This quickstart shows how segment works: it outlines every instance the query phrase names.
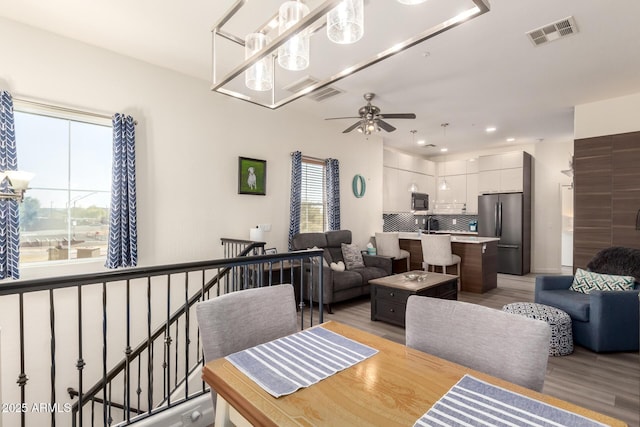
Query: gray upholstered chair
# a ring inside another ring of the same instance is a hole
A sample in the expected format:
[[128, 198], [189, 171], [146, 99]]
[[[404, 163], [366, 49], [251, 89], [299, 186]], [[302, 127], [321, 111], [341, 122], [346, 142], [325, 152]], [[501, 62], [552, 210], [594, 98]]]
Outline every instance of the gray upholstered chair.
[[435, 266], [441, 266], [443, 270], [442, 272], [446, 273], [446, 266], [456, 265], [457, 269], [457, 275], [460, 276], [460, 266], [461, 260], [460, 256], [452, 253], [451, 244], [451, 235], [447, 234], [421, 234], [421, 243], [423, 256], [423, 260], [425, 265], [425, 270], [428, 271], [430, 265], [433, 265], [435, 270]]
[[406, 314], [406, 342], [407, 346], [538, 391], [542, 391], [546, 371], [551, 334], [550, 326], [545, 322], [478, 305], [458, 301], [416, 296], [410, 296], [407, 303]]
[[[410, 253], [407, 251], [400, 248], [399, 236], [399, 232], [375, 232], [376, 254], [382, 256], [391, 257], [394, 262], [393, 272], [397, 273], [411, 270], [410, 269]], [[396, 271], [396, 260], [406, 260], [406, 268], [401, 271]]]
[[[288, 284], [243, 290], [230, 293], [201, 302], [196, 305], [196, 313], [204, 354], [205, 363], [254, 346], [291, 334], [298, 331], [294, 291], [293, 286]], [[212, 397], [215, 408], [216, 393], [212, 390]]]

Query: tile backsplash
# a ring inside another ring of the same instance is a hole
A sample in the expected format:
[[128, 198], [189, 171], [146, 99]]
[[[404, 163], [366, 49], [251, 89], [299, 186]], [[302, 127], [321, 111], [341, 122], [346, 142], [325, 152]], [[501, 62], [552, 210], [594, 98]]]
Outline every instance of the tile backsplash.
[[[477, 215], [416, 215], [409, 213], [399, 213], [397, 214], [383, 214], [383, 231], [408, 231], [406, 232], [416, 231], [419, 229], [427, 229], [427, 221], [430, 216], [432, 219], [432, 229], [436, 228], [434, 222], [437, 222], [437, 229], [442, 230], [469, 231], [469, 222], [478, 219]], [[455, 218], [456, 224], [452, 224]]]

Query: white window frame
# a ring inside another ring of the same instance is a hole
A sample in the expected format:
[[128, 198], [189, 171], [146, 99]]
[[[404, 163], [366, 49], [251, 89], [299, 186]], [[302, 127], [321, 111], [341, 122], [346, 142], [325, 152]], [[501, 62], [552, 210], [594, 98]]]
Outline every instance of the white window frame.
[[[37, 115], [62, 120], [106, 127], [112, 129], [112, 119], [106, 115], [36, 102], [28, 100], [14, 100], [14, 112]], [[79, 257], [78, 248], [69, 247], [66, 252], [67, 258], [58, 259], [50, 257], [46, 260], [20, 263], [20, 269], [33, 267], [96, 262], [103, 263], [106, 258], [107, 251], [108, 233], [104, 233], [100, 237], [105, 242], [97, 257], [94, 251], [83, 247], [83, 254], [92, 253], [85, 258]], [[73, 223], [72, 212], [73, 206], [70, 198], [67, 203], [67, 239], [72, 240], [73, 235], [72, 231]], [[66, 190], [70, 196], [72, 191], [89, 191], [72, 188], [68, 181]], [[20, 135], [16, 131], [16, 144], [20, 155]], [[105, 160], [109, 162], [109, 170], [111, 170], [112, 157], [110, 156]], [[21, 231], [21, 251], [23, 250], [22, 233]], [[26, 191], [25, 198], [29, 198], [29, 190]], [[104, 193], [106, 189], [95, 190]], [[107, 227], [109, 218], [107, 213]], [[20, 165], [20, 157], [17, 163]], [[47, 190], [44, 186], [41, 190]], [[61, 251], [63, 256], [65, 251]], [[38, 173], [30, 170], [29, 172]], [[107, 192], [110, 193], [110, 187]], [[80, 200], [82, 197], [75, 200]]]

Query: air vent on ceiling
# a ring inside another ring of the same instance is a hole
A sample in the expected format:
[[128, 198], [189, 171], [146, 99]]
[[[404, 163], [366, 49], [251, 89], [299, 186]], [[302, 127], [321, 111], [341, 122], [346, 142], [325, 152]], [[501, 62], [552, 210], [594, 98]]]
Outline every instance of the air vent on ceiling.
[[566, 18], [531, 31], [527, 32], [529, 38], [535, 46], [538, 46], [577, 33], [578, 29], [574, 17], [570, 16]]
[[[316, 90], [307, 95], [306, 96], [316, 101], [320, 102], [344, 92], [332, 86], [326, 86]], [[307, 76], [283, 88], [289, 91], [295, 93], [307, 87], [319, 82], [319, 80], [311, 76]]]
[[423, 145], [423, 147], [428, 148], [436, 147], [436, 145], [431, 143]]

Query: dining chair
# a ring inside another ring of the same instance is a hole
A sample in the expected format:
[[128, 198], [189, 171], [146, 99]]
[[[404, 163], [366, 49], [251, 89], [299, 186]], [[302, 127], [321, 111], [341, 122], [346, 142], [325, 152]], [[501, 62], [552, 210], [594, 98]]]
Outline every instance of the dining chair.
[[413, 295], [408, 298], [406, 310], [406, 345], [410, 347], [523, 386], [536, 391], [542, 391], [546, 372], [551, 334], [550, 326], [545, 322], [466, 302], [418, 296]]
[[461, 260], [460, 256], [452, 253], [451, 244], [451, 234], [421, 234], [421, 242], [425, 272], [429, 270], [429, 266], [434, 266], [434, 272], [436, 266], [442, 266], [442, 273], [446, 273], [446, 268], [452, 265], [456, 265], [457, 276], [460, 276], [460, 266]]
[[[400, 248], [399, 236], [398, 232], [375, 232], [376, 254], [382, 256], [390, 257], [394, 260], [406, 260], [406, 271], [410, 271], [410, 252]], [[394, 269], [394, 273], [402, 272]]]
[[[196, 315], [203, 348], [205, 363], [251, 347], [289, 335], [298, 331], [294, 291], [293, 287], [290, 283], [238, 291], [219, 296], [196, 304]], [[214, 407], [216, 400], [216, 392], [211, 391]]]

